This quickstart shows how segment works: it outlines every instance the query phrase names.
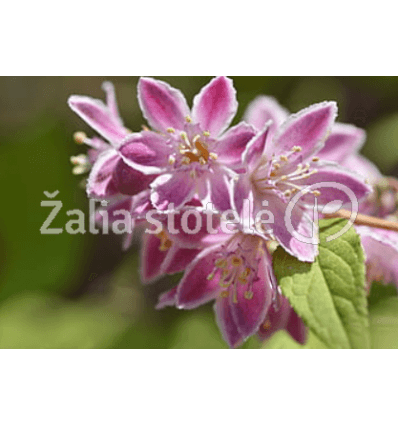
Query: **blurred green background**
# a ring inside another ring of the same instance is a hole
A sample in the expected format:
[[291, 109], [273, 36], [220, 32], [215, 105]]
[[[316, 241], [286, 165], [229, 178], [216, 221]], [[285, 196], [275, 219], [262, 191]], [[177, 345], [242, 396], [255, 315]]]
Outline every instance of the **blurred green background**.
[[[104, 99], [100, 84], [106, 79], [115, 84], [121, 114], [127, 127], [135, 131], [140, 129], [143, 122], [136, 98], [137, 77], [0, 77], [0, 175], [2, 194], [2, 207], [0, 211], [0, 348], [226, 348], [215, 323], [211, 304], [193, 311], [178, 311], [172, 307], [158, 312], [154, 308], [159, 294], [173, 285], [178, 277], [169, 277], [147, 287], [140, 284], [138, 271], [139, 239], [127, 253], [122, 252], [120, 236], [114, 235], [40, 235], [40, 229], [51, 208], [40, 208], [40, 202], [46, 199], [42, 191], [61, 191], [57, 198], [63, 201], [63, 208], [51, 227], [64, 227], [67, 220], [66, 211], [75, 208], [88, 212], [88, 202], [79, 184], [82, 178], [72, 175], [69, 157], [86, 151], [72, 141], [72, 134], [79, 129], [94, 134], [67, 106], [67, 98], [72, 94], [82, 94]], [[321, 100], [337, 100], [339, 107], [339, 121], [352, 123], [369, 131], [364, 153], [379, 166], [384, 173], [398, 175], [398, 77], [233, 77], [239, 100], [239, 112], [236, 120], [241, 117], [249, 101], [259, 94], [272, 95], [293, 112]], [[374, 285], [369, 299], [373, 347], [398, 347], [398, 299], [394, 288]], [[211, 77], [159, 77], [183, 91], [189, 101]], [[283, 331], [274, 336], [264, 348], [297, 347]], [[243, 348], [252, 348], [261, 346], [253, 337]], [[319, 343], [310, 336], [308, 347], [318, 347]]]

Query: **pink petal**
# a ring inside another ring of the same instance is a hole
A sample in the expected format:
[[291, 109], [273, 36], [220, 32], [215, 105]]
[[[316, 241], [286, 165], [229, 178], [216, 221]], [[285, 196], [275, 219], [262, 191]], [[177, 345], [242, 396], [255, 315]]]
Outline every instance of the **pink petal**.
[[129, 135], [125, 140], [119, 151], [121, 156], [127, 165], [145, 174], [160, 174], [168, 164], [168, 158], [171, 152], [170, 148], [166, 143], [165, 139], [162, 135], [149, 131], [145, 131], [143, 132]]
[[151, 185], [152, 190], [151, 199], [152, 204], [157, 208], [163, 210], [167, 209], [170, 203], [173, 203], [176, 210], [181, 207], [193, 197], [195, 190], [195, 182], [189, 174], [189, 172], [177, 172], [173, 174], [167, 174], [159, 176]]
[[270, 140], [271, 134], [271, 123], [272, 122], [268, 121], [252, 140], [247, 144], [245, 149], [242, 155], [242, 162], [249, 172], [254, 169], [261, 159], [262, 155], [264, 154], [266, 143]]
[[171, 274], [177, 273], [185, 270], [193, 261], [196, 257], [201, 251], [197, 249], [182, 248], [178, 246], [173, 245], [169, 250], [168, 254], [162, 265], [162, 269], [164, 273]]
[[87, 195], [90, 197], [102, 198], [111, 196], [117, 194], [117, 189], [114, 184], [113, 177], [113, 173], [120, 158], [119, 157], [114, 149], [109, 149], [100, 154], [89, 175], [87, 185]]
[[352, 125], [337, 123], [335, 123], [330, 135], [327, 139], [323, 148], [317, 155], [324, 160], [339, 162], [358, 152], [362, 147], [365, 141], [366, 135], [365, 131]]
[[[177, 241], [180, 246], [186, 248], [195, 248], [207, 246], [207, 241], [210, 231], [219, 229], [220, 219], [218, 215], [214, 214], [207, 214], [203, 212], [199, 212], [194, 206], [189, 206], [187, 205], [177, 213], [168, 215], [164, 225], [168, 227], [168, 228], [172, 226], [176, 233], [172, 235], [173, 239]], [[185, 216], [184, 224], [191, 230], [196, 230], [197, 226], [199, 229], [197, 233], [190, 233], [186, 232], [186, 227], [184, 230], [183, 221], [184, 214]], [[195, 210], [196, 214], [188, 213]]]
[[149, 184], [153, 181], [156, 176], [150, 175], [146, 175], [130, 167], [120, 158], [115, 168], [114, 173], [114, 183], [119, 193], [127, 195], [133, 196], [144, 190], [149, 189]]
[[386, 284], [393, 283], [398, 287], [398, 235], [396, 232], [379, 229], [374, 229], [362, 226], [356, 226], [357, 231], [361, 237], [361, 241], [365, 252], [367, 271], [367, 280], [369, 285], [374, 281], [381, 281]]
[[141, 219], [145, 218], [147, 212], [148, 212], [153, 209], [153, 207], [150, 200], [150, 190], [146, 190], [141, 192], [132, 198], [131, 208], [131, 212], [132, 216], [133, 217], [137, 219]]
[[272, 274], [272, 261], [269, 254], [265, 253], [261, 259], [258, 266], [258, 279], [254, 282], [252, 287], [253, 299], [246, 299], [245, 294], [248, 287], [241, 285], [237, 285], [237, 302], [234, 303], [233, 298], [232, 289], [230, 299], [232, 314], [240, 332], [244, 339], [249, 337], [257, 332], [261, 324], [263, 323], [272, 300], [272, 294], [273, 292], [271, 284], [272, 279], [275, 279]]
[[241, 165], [241, 161], [242, 155], [249, 142], [252, 140], [256, 133], [253, 127], [243, 122], [228, 130], [222, 137], [218, 139], [217, 148], [216, 152], [218, 156], [218, 160], [222, 163], [230, 167]]
[[165, 307], [170, 306], [174, 306], [175, 304], [177, 290], [177, 286], [170, 290], [161, 294], [159, 297], [158, 303], [155, 308], [158, 310], [162, 309]]
[[232, 181], [222, 169], [216, 169], [213, 174], [209, 174], [210, 190], [210, 197], [211, 201], [214, 205], [214, 208], [222, 213], [232, 208], [231, 204], [232, 192]]
[[115, 146], [116, 148], [128, 134], [126, 130], [103, 103], [98, 100], [83, 96], [78, 96], [74, 95], [69, 98], [68, 103], [72, 110], [84, 120], [89, 125], [96, 131]]
[[[92, 137], [94, 138], [89, 139], [89, 147], [93, 147], [87, 151], [88, 157], [91, 164], [95, 163], [99, 155], [106, 150], [110, 149], [111, 146], [108, 143], [97, 137]], [[86, 138], [85, 141], [87, 140]]]
[[371, 184], [375, 184], [378, 180], [382, 178], [382, 174], [381, 173], [374, 163], [373, 163], [366, 158], [361, 155], [357, 154], [349, 157], [342, 161], [341, 165], [350, 169], [354, 171], [368, 180]]
[[[304, 242], [296, 237], [295, 232], [309, 240], [313, 237], [313, 221], [309, 215], [297, 205], [292, 210], [290, 216], [286, 213], [287, 204], [283, 202], [277, 196], [269, 194], [267, 198], [269, 205], [263, 208], [273, 213], [274, 223], [269, 225], [272, 230], [274, 236], [286, 251], [301, 261], [313, 262], [318, 252], [318, 248], [316, 244]], [[291, 230], [287, 226], [286, 220], [290, 220]]]
[[231, 309], [231, 306], [228, 298], [221, 298], [221, 297], [216, 300], [214, 307], [216, 318], [217, 323], [220, 329], [224, 339], [228, 344], [231, 348], [235, 348], [242, 344], [244, 339], [239, 330], [234, 320]]
[[334, 123], [337, 113], [337, 107], [335, 102], [323, 102], [302, 110], [296, 114], [292, 115], [288, 119], [277, 132], [269, 146], [269, 154], [279, 155], [288, 153], [293, 147], [298, 146], [302, 148], [300, 157], [306, 158], [321, 149], [324, 145], [326, 138], [328, 137]]
[[124, 126], [123, 122], [120, 116], [116, 99], [115, 91], [114, 86], [111, 82], [105, 81], [102, 85], [102, 89], [105, 91], [106, 95], [106, 102], [108, 109], [110, 113], [113, 117], [115, 121], [119, 123], [120, 126]]
[[249, 176], [246, 174], [240, 174], [237, 179], [233, 181], [232, 191], [232, 195], [234, 204], [234, 208], [240, 215], [243, 209], [243, 204], [244, 200], [249, 199], [252, 187]]
[[161, 245], [161, 239], [155, 235], [145, 233], [143, 237], [143, 241], [141, 249], [141, 281], [146, 284], [152, 282], [158, 278], [163, 274], [162, 268], [162, 264], [167, 255], [168, 251], [164, 251], [160, 249]]
[[305, 344], [308, 335], [308, 331], [302, 319], [296, 313], [292, 307], [291, 309], [290, 316], [287, 324], [286, 329], [295, 341], [296, 341], [300, 344]]
[[[344, 205], [351, 205], [351, 200], [350, 195], [359, 202], [362, 199], [372, 191], [371, 187], [365, 183], [363, 178], [359, 175], [344, 168], [335, 163], [323, 162], [319, 162], [316, 166], [317, 172], [305, 179], [294, 182], [299, 185], [309, 185], [311, 190], [317, 190], [321, 193], [317, 198], [318, 205], [325, 205], [334, 201], [339, 201]], [[311, 205], [314, 205], [314, 195], [310, 194], [302, 196], [301, 200]]]
[[141, 78], [138, 84], [138, 99], [144, 116], [152, 128], [162, 132], [166, 132], [168, 128], [172, 128], [182, 130], [186, 122], [186, 118], [190, 113], [187, 103], [182, 93], [165, 82], [149, 78]]
[[279, 295], [279, 305], [277, 308], [273, 303], [269, 308], [264, 323], [260, 326], [258, 334], [261, 340], [265, 341], [269, 339], [273, 334], [280, 330], [285, 329], [289, 319], [291, 312], [292, 307], [286, 297]]
[[[125, 251], [129, 250], [131, 246], [132, 245], [134, 232], [133, 231], [130, 233], [128, 233], [124, 235], [122, 245], [122, 250]], [[133, 219], [132, 221], [132, 228], [133, 230], [135, 226], [135, 222]]]
[[272, 97], [266, 96], [258, 96], [249, 104], [245, 113], [244, 120], [254, 126], [257, 130], [261, 130], [268, 121], [272, 121], [270, 128], [271, 135], [286, 121], [290, 113], [278, 103], [277, 100]]
[[199, 123], [203, 131], [209, 131], [212, 136], [216, 137], [229, 126], [236, 113], [238, 105], [236, 98], [236, 90], [234, 89], [232, 80], [225, 77], [216, 77], [209, 84], [202, 88], [199, 94], [194, 98], [192, 116], [194, 122]]
[[188, 267], [178, 287], [177, 300], [177, 308], [192, 309], [206, 303], [215, 298], [220, 291], [220, 287], [218, 284], [220, 277], [220, 271], [218, 268], [214, 278], [210, 280], [208, 277], [212, 272], [214, 268], [214, 264], [216, 257], [216, 251], [220, 248], [217, 246], [203, 250]]
[[[130, 211], [132, 202], [132, 197], [121, 197], [121, 199], [117, 198], [109, 202], [107, 208], [100, 208], [106, 210], [108, 214], [108, 223], [111, 224], [118, 220], [124, 219], [123, 214], [116, 214], [116, 211], [123, 210]], [[103, 221], [102, 215], [98, 213], [97, 209], [96, 216], [96, 223], [102, 225]]]
[[262, 341], [268, 340], [273, 334], [280, 330], [286, 330], [298, 343], [303, 344], [305, 343], [307, 335], [307, 328], [302, 320], [293, 309], [286, 297], [280, 296], [279, 301], [279, 308], [277, 308], [273, 305], [270, 306], [265, 321], [260, 327], [258, 334]]

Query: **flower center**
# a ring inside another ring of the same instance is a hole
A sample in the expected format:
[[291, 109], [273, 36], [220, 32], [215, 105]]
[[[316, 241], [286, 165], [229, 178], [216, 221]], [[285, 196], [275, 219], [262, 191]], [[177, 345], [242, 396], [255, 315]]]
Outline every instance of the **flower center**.
[[238, 285], [245, 286], [244, 298], [248, 300], [252, 299], [254, 295], [253, 290], [253, 283], [258, 279], [257, 274], [259, 258], [264, 253], [263, 248], [263, 242], [261, 238], [246, 235], [244, 236], [239, 236], [237, 240], [233, 237], [220, 253], [219, 258], [215, 259], [213, 271], [207, 277], [208, 281], [216, 278], [220, 279], [218, 283], [222, 289], [220, 296], [227, 299], [231, 294], [233, 303], [238, 303]]
[[[313, 157], [311, 163], [305, 163], [299, 162], [297, 156], [303, 149], [299, 146], [295, 146], [285, 155], [281, 155], [277, 157], [273, 157], [271, 161], [264, 158], [253, 174], [253, 182], [258, 192], [263, 194], [270, 190], [280, 190], [287, 199], [299, 191], [306, 190], [307, 185], [303, 181], [319, 171], [312, 167], [319, 161], [319, 157]], [[311, 193], [315, 196], [320, 196], [321, 193], [317, 190], [312, 191], [308, 189], [308, 193]]]
[[172, 137], [173, 142], [176, 147], [176, 152], [169, 157], [169, 164], [175, 167], [188, 166], [207, 166], [218, 159], [217, 153], [211, 151], [210, 145], [214, 144], [215, 140], [210, 138], [210, 133], [206, 131], [201, 132], [199, 126], [191, 124], [191, 117], [186, 117], [187, 124], [185, 130], [178, 133], [178, 135], [174, 128], [169, 128], [167, 131]]

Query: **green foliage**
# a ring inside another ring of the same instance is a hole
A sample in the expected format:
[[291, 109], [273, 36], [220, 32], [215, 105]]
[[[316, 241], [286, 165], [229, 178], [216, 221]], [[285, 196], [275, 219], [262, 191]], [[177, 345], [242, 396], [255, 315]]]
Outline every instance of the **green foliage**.
[[364, 257], [359, 237], [353, 228], [333, 241], [326, 242], [326, 237], [337, 233], [346, 224], [346, 220], [336, 219], [320, 221], [320, 236], [319, 255], [314, 263], [302, 263], [279, 248], [274, 255], [274, 266], [276, 275], [283, 294], [287, 297], [294, 308], [317, 338], [329, 348], [366, 348], [370, 346], [366, 298], [364, 287]]
[[[4, 144], [0, 146], [0, 155], [5, 158], [0, 169], [0, 179], [2, 190], [3, 203], [0, 212], [0, 238], [6, 253], [6, 262], [0, 271], [0, 300], [25, 290], [33, 291], [37, 290], [50, 292], [67, 291], [69, 286], [74, 283], [74, 272], [86, 262], [84, 251], [87, 240], [86, 235], [69, 235], [65, 231], [59, 235], [40, 235], [40, 228], [52, 209], [39, 206], [41, 201], [47, 199], [42, 191], [59, 191], [58, 199], [62, 200], [63, 206], [51, 227], [63, 227], [68, 220], [66, 210], [83, 207], [84, 191], [75, 189], [79, 181], [72, 175], [69, 162], [69, 148], [76, 149], [70, 142], [70, 138], [62, 124], [43, 119], [37, 122], [34, 131], [22, 130], [3, 139]], [[80, 195], [78, 199], [74, 197], [76, 193]]]
[[397, 164], [398, 158], [398, 113], [393, 113], [379, 120], [368, 129], [368, 142], [365, 146], [363, 151], [365, 155], [372, 159], [373, 162], [385, 173], [390, 173], [392, 168]]
[[25, 348], [107, 348], [111, 343], [128, 325], [128, 321], [105, 306], [86, 301], [75, 302], [36, 293], [24, 293], [8, 300], [2, 304], [0, 311], [0, 349]]
[[308, 338], [305, 344], [301, 345], [291, 338], [289, 334], [285, 331], [279, 331], [272, 336], [272, 338], [264, 344], [263, 348], [268, 349], [323, 349], [328, 348], [311, 332], [309, 332]]
[[379, 302], [370, 309], [370, 320], [371, 342], [371, 347], [376, 349], [381, 348], [389, 348], [398, 349], [398, 299], [395, 295], [394, 297], [386, 298]]

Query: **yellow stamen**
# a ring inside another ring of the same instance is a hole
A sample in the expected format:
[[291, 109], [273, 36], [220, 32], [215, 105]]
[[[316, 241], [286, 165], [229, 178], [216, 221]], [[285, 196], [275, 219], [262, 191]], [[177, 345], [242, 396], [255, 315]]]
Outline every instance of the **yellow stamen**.
[[251, 270], [249, 267], [246, 267], [246, 268], [242, 274], [242, 276], [246, 277], [250, 274]]
[[166, 251], [172, 246], [172, 242], [169, 240], [165, 241], [164, 241], [159, 248], [160, 251]]
[[229, 275], [230, 271], [228, 269], [224, 269], [222, 272], [222, 277], [225, 278]]
[[263, 329], [267, 331], [268, 330], [269, 330], [271, 326], [271, 322], [268, 318], [264, 323], [262, 327], [263, 327]]
[[248, 300], [251, 300], [252, 299], [254, 294], [253, 293], [252, 291], [246, 291], [244, 294], [244, 298]]
[[181, 132], [181, 137], [186, 143], [190, 141], [189, 140], [186, 132]]
[[218, 268], [223, 268], [227, 266], [227, 261], [225, 259], [221, 258], [215, 261], [215, 266]]
[[199, 162], [199, 157], [193, 153], [191, 152], [187, 152], [186, 151], [185, 156], [189, 158], [190, 162]]
[[85, 166], [81, 165], [77, 165], [72, 169], [72, 173], [75, 175], [79, 175], [83, 174], [88, 171], [88, 168]]
[[208, 151], [203, 145], [200, 141], [196, 141], [195, 144], [196, 149], [200, 152], [201, 156], [207, 161], [209, 158], [209, 153]]
[[231, 261], [232, 265], [236, 267], [241, 265], [242, 263], [242, 259], [239, 257], [233, 257]]
[[81, 131], [74, 133], [73, 137], [75, 142], [75, 143], [79, 144], [83, 144], [85, 139], [87, 138], [87, 136], [84, 132]]

